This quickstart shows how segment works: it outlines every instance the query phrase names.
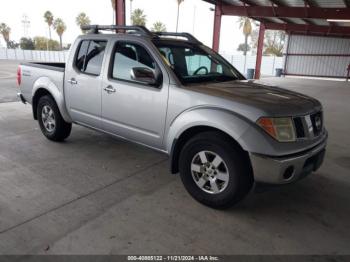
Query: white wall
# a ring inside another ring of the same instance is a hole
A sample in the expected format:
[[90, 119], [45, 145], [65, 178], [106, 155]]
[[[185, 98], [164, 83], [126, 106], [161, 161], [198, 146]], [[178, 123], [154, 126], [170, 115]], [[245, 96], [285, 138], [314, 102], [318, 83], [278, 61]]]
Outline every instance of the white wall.
[[65, 62], [68, 57], [68, 51], [48, 51], [30, 50], [12, 49], [0, 48], [0, 59], [16, 60], [31, 61], [53, 62]]
[[[246, 61], [244, 56], [242, 55], [238, 55], [222, 54], [223, 57], [227, 60], [236, 68], [243, 74], [246, 75], [247, 71], [247, 69], [255, 69], [256, 61], [256, 56], [247, 55], [246, 59]], [[283, 68], [283, 57], [263, 56], [261, 68], [261, 73], [264, 77], [264, 75], [269, 76], [275, 75], [275, 69], [279, 68]]]
[[[68, 57], [68, 51], [45, 51], [13, 49], [0, 48], [0, 59], [18, 60], [31, 61], [54, 62], [65, 62]], [[247, 55], [246, 59], [243, 55], [231, 55], [226, 53], [221, 55], [225, 58], [235, 67], [243, 74], [246, 75], [247, 69], [254, 69], [256, 61], [256, 56], [251, 56]], [[261, 74], [263, 75], [270, 76], [275, 75], [275, 68], [283, 68], [283, 58], [281, 57], [263, 56], [262, 63]], [[243, 68], [246, 63], [245, 70]]]

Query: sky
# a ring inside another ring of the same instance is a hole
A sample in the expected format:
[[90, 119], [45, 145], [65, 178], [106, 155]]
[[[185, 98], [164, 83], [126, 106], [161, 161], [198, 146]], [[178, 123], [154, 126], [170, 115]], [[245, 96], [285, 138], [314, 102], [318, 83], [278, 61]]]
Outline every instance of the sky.
[[[21, 37], [25, 35], [28, 37], [40, 36], [44, 36], [48, 37], [48, 27], [44, 20], [43, 15], [49, 9], [53, 14], [56, 19], [58, 17], [63, 19], [67, 26], [67, 30], [62, 37], [65, 44], [72, 43], [81, 32], [75, 22], [75, 19], [79, 12], [84, 12], [90, 17], [92, 24], [104, 24], [108, 25], [113, 23], [113, 11], [111, 5], [111, 0], [22, 0], [12, 0], [5, 3], [0, 10], [0, 23], [4, 22], [11, 27], [11, 32], [10, 39], [18, 42]], [[201, 41], [208, 46], [212, 46], [212, 40], [214, 12], [209, 9], [214, 6], [201, 0], [185, 0], [181, 5], [180, 10], [179, 31], [188, 32], [193, 34]], [[177, 4], [177, 0], [132, 0], [132, 10], [138, 8], [143, 9], [147, 17], [147, 27], [151, 29], [153, 22], [160, 21], [166, 25], [167, 31], [175, 31], [176, 26]], [[221, 30], [220, 53], [234, 54], [238, 53], [237, 48], [239, 44], [244, 42], [244, 37], [238, 23], [238, 17], [223, 16]], [[126, 23], [130, 25], [130, 0], [126, 0]], [[25, 32], [22, 21], [25, 14], [28, 18], [30, 25]], [[52, 31], [52, 39], [59, 40], [58, 35]], [[5, 44], [1, 36], [0, 43], [0, 47], [4, 47]]]

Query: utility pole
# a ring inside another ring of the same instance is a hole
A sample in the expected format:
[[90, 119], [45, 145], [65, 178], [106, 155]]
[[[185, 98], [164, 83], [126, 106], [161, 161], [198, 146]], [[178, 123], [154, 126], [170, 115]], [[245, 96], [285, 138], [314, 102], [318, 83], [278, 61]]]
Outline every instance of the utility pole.
[[133, 10], [132, 5], [133, 0], [130, 0], [130, 25], [132, 25], [132, 14]]
[[22, 17], [22, 21], [21, 22], [23, 26], [23, 36], [26, 37], [27, 37], [29, 26], [30, 28], [30, 22], [28, 17], [25, 13]]
[[193, 36], [195, 33], [195, 29], [196, 15], [196, 5], [194, 7], [193, 14], [193, 18], [192, 31]]

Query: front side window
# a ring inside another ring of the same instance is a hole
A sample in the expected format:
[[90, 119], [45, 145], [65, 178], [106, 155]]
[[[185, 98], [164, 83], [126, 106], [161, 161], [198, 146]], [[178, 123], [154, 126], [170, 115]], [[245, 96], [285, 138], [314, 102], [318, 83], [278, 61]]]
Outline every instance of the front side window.
[[140, 45], [133, 43], [122, 42], [118, 42], [114, 50], [114, 54], [112, 55], [113, 59], [112, 78], [117, 79], [131, 81], [135, 81], [131, 79], [131, 72], [132, 68], [137, 67], [143, 67], [155, 71], [156, 67], [156, 63], [150, 55], [145, 48]]
[[172, 43], [159, 41], [155, 43], [164, 59], [174, 72], [182, 83], [185, 84], [216, 81], [217, 82], [232, 81], [232, 80], [243, 79], [242, 75], [230, 64], [220, 56], [205, 46], [187, 43]]
[[107, 43], [107, 41], [95, 40], [84, 40], [81, 44], [78, 52], [75, 64], [78, 70], [84, 73], [85, 73], [98, 76], [100, 74], [102, 66], [103, 59]]

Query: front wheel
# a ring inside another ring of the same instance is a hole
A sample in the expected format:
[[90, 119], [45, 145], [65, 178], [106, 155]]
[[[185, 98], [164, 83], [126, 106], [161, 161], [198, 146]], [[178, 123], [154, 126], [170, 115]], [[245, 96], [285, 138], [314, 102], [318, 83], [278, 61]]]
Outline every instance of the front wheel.
[[61, 115], [58, 107], [55, 101], [49, 96], [44, 96], [39, 99], [37, 110], [37, 113], [39, 125], [42, 132], [48, 140], [57, 141], [62, 141], [69, 136], [71, 132], [72, 124], [65, 122]]
[[180, 173], [183, 184], [192, 197], [204, 204], [216, 208], [227, 208], [242, 200], [250, 190], [253, 184], [253, 177], [249, 162], [244, 151], [223, 134], [216, 132], [206, 132], [195, 136], [186, 143], [180, 154]]

